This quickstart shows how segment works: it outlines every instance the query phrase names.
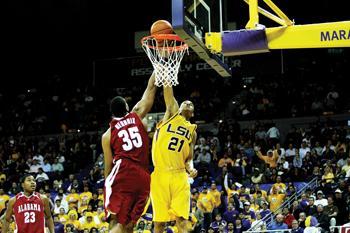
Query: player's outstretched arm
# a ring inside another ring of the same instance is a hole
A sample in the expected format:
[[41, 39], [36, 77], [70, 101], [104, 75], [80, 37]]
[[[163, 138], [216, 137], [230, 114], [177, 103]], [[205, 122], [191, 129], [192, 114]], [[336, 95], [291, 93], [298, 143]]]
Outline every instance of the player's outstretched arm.
[[45, 221], [47, 222], [47, 226], [49, 229], [50, 233], [55, 233], [54, 226], [54, 224], [51, 212], [49, 201], [47, 197], [43, 195], [41, 195], [41, 197], [43, 201], [44, 205]]
[[164, 123], [166, 121], [178, 112], [179, 108], [178, 102], [176, 100], [174, 96], [173, 89], [170, 85], [170, 88], [169, 86], [165, 87], [164, 85], [163, 92], [164, 98], [166, 106], [166, 111], [163, 120]]
[[194, 149], [197, 139], [197, 134], [195, 130], [193, 131], [192, 140], [190, 146], [190, 153], [188, 157], [185, 166], [186, 164], [186, 169], [190, 176], [191, 177], [193, 178], [197, 176], [197, 171], [194, 167], [193, 162], [194, 153]]
[[102, 146], [104, 157], [104, 173], [105, 179], [107, 178], [112, 169], [113, 161], [113, 156], [110, 143], [111, 133], [110, 127], [102, 136]]
[[146, 89], [140, 101], [133, 107], [132, 112], [135, 112], [142, 120], [146, 115], [151, 109], [152, 108], [157, 88], [154, 83], [155, 83], [155, 73], [153, 72], [148, 82], [147, 88]]
[[7, 233], [9, 230], [9, 226], [11, 222], [11, 220], [13, 213], [13, 206], [15, 202], [16, 198], [14, 197], [12, 197], [9, 201], [7, 205], [7, 208], [5, 213], [5, 217], [4, 219], [2, 231], [5, 233]]

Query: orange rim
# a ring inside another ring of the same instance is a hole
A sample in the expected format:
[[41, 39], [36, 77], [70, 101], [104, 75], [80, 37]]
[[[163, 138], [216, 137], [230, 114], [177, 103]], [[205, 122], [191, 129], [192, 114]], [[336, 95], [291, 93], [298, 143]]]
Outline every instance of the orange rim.
[[[158, 48], [166, 49], [174, 51], [180, 51], [184, 50], [188, 48], [188, 45], [184, 43], [184, 42], [178, 35], [174, 34], [154, 34], [156, 35], [152, 35], [144, 37], [141, 40], [141, 44], [144, 45], [144, 44], [148, 47], [152, 49], [160, 49]], [[155, 40], [169, 40], [183, 43], [179, 45], [166, 48], [161, 47], [152, 45], [153, 44], [145, 43], [145, 41], [151, 40]]]

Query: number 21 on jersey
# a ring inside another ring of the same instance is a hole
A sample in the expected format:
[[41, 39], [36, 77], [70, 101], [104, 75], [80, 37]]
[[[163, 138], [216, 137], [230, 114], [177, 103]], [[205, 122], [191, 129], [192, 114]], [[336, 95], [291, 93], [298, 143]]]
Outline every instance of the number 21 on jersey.
[[168, 146], [168, 149], [172, 151], [175, 151], [180, 152], [183, 146], [184, 142], [183, 138], [181, 141], [178, 137], [171, 137], [170, 142]]

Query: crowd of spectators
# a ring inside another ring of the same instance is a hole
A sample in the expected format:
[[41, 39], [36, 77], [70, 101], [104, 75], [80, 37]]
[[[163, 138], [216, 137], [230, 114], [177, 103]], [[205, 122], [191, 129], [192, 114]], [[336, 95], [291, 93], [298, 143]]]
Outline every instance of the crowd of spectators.
[[[228, 232], [229, 224], [233, 224], [233, 232], [241, 232], [253, 226], [256, 231], [262, 230], [293, 229], [293, 232], [301, 232], [308, 227], [318, 227], [324, 232], [328, 232], [330, 226], [342, 225], [349, 222], [350, 189], [348, 179], [350, 175], [350, 130], [344, 125], [335, 126], [332, 122], [321, 124], [316, 124], [308, 129], [293, 129], [288, 133], [285, 142], [280, 142], [278, 130], [274, 125], [266, 126], [258, 123], [250, 129], [240, 131], [235, 122], [223, 124], [218, 137], [213, 136], [201, 137], [196, 151], [195, 164], [199, 171], [199, 179], [194, 183], [200, 187], [193, 190], [193, 201], [197, 202], [193, 207], [192, 212], [199, 222], [196, 227], [207, 229], [213, 227], [215, 232]], [[278, 209], [282, 204], [290, 199], [301, 188], [296, 186], [300, 182], [308, 182], [316, 177], [319, 181], [319, 185], [315, 190], [306, 189], [301, 193], [299, 198], [292, 202], [283, 209]], [[271, 212], [277, 212], [278, 216], [272, 221], [263, 218]], [[229, 131], [235, 127], [235, 135]]]
[[[180, 101], [189, 97], [194, 103], [196, 110], [195, 120], [216, 121], [217, 133], [200, 132], [195, 151], [194, 165], [198, 170], [198, 177], [192, 181], [192, 208], [188, 229], [193, 232], [240, 233], [252, 227], [259, 230], [270, 229], [290, 229], [294, 232], [302, 232], [307, 228], [318, 227], [324, 232], [328, 232], [331, 226], [338, 226], [349, 222], [350, 196], [350, 129], [342, 122], [316, 122], [307, 129], [292, 127], [282, 140], [280, 130], [273, 124], [267, 124], [257, 121], [247, 129], [242, 129], [237, 121], [228, 119], [252, 119], [280, 117], [295, 117], [328, 112], [340, 113], [348, 109], [344, 102], [348, 96], [344, 86], [335, 85], [342, 77], [333, 80], [333, 85], [324, 85], [306, 77], [296, 80], [285, 78], [257, 77], [253, 82], [237, 84], [234, 80], [194, 76], [174, 91]], [[107, 89], [102, 92], [94, 88], [70, 86], [60, 76], [53, 76], [44, 88], [34, 88], [9, 92], [3, 91], [0, 95], [0, 103], [6, 111], [0, 114], [0, 216], [4, 213], [8, 199], [20, 191], [19, 179], [25, 172], [33, 174], [37, 182], [38, 191], [50, 197], [57, 232], [107, 232], [108, 225], [103, 210], [103, 157], [100, 146], [100, 131], [108, 127], [109, 115], [108, 108], [109, 98], [116, 95], [126, 96], [131, 105], [137, 101], [145, 86], [142, 80], [130, 88]], [[137, 224], [135, 231], [149, 233], [154, 230], [148, 213]], [[300, 187], [317, 177], [320, 185], [315, 189], [306, 189], [299, 193]], [[158, 94], [153, 111], [161, 113], [165, 109], [161, 94]], [[281, 210], [280, 205], [298, 193], [300, 197]], [[175, 222], [170, 222], [166, 231], [176, 233]], [[277, 217], [269, 220], [263, 219], [271, 213], [277, 213]]]
[[[248, 129], [242, 129], [236, 121], [225, 121], [218, 125], [218, 135], [205, 132], [201, 132], [195, 148], [194, 166], [198, 169], [198, 177], [192, 181], [192, 201], [191, 220], [188, 227], [191, 232], [241, 232], [253, 227], [260, 230], [269, 229], [291, 229], [295, 230], [319, 226], [323, 232], [329, 231], [329, 227], [349, 223], [350, 187], [348, 179], [350, 175], [350, 129], [346, 126], [332, 121], [318, 122], [307, 129], [291, 129], [283, 142], [279, 130], [275, 125], [258, 122]], [[18, 183], [19, 178], [24, 172], [33, 173], [38, 184], [38, 191], [51, 197], [56, 227], [74, 228], [83, 232], [86, 227], [91, 232], [104, 232], [108, 225], [105, 218], [103, 208], [103, 157], [99, 144], [99, 134], [74, 133], [42, 137], [9, 137], [2, 141], [0, 148], [0, 208], [3, 214], [7, 199], [20, 191]], [[282, 210], [278, 208], [301, 188], [300, 184], [304, 185], [315, 177], [319, 178], [319, 186], [314, 190], [306, 189], [298, 199]], [[147, 215], [137, 224], [137, 231], [152, 231], [152, 224]], [[264, 217], [277, 211], [278, 215], [273, 221], [264, 219]], [[169, 222], [168, 231], [176, 232], [175, 224]]]

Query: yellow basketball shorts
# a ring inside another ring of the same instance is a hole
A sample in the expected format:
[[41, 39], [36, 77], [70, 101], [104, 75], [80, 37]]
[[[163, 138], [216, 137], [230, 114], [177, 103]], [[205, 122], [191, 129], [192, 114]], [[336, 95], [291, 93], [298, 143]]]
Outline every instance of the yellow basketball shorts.
[[190, 205], [190, 185], [188, 181], [188, 176], [185, 171], [177, 172], [162, 172], [154, 171], [151, 175], [151, 191], [150, 193], [153, 212], [153, 221], [158, 222], [166, 222], [170, 221], [175, 220], [175, 217], [182, 217], [185, 219], [189, 219]]

